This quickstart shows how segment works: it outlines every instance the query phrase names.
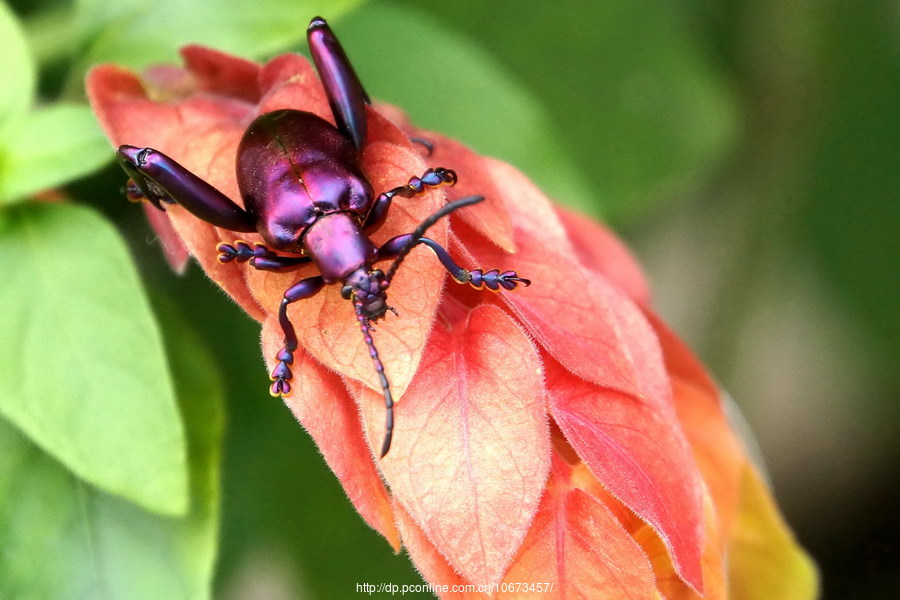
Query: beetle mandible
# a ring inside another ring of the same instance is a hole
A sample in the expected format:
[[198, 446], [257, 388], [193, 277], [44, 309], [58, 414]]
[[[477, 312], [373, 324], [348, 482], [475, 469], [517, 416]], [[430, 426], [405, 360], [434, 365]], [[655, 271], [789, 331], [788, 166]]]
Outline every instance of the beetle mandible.
[[[394, 197], [411, 198], [430, 189], [456, 184], [456, 173], [444, 168], [429, 169], [420, 177], [411, 177], [407, 183], [376, 196], [361, 165], [361, 154], [366, 138], [366, 111], [370, 101], [336, 37], [322, 18], [313, 18], [307, 30], [309, 47], [332, 111], [335, 125], [309, 112], [286, 109], [263, 114], [250, 123], [237, 149], [236, 176], [244, 208], [160, 151], [126, 145], [118, 147], [117, 160], [130, 178], [125, 191], [131, 201], [148, 201], [162, 211], [164, 204], [176, 203], [207, 223], [236, 232], [258, 232], [266, 244], [240, 242], [218, 244], [218, 261], [246, 263], [259, 270], [285, 272], [313, 262], [321, 274], [300, 280], [286, 289], [278, 311], [284, 342], [271, 375], [270, 394], [280, 397], [291, 392], [291, 367], [299, 341], [287, 313], [288, 305], [316, 294], [327, 284], [342, 284], [341, 295], [351, 302], [383, 390], [386, 409], [386, 429], [380, 456], [384, 457], [390, 448], [393, 428], [393, 401], [390, 386], [371, 335], [371, 323], [380, 319], [392, 308], [387, 303], [387, 290], [403, 258], [419, 243], [430, 247], [456, 282], [469, 284], [477, 289], [508, 290], [531, 283], [513, 271], [465, 269], [455, 263], [444, 248], [423, 234], [434, 223], [458, 209], [484, 200], [482, 196], [470, 196], [449, 203], [423, 221], [412, 233], [398, 235], [377, 248], [364, 233], [383, 222]], [[386, 271], [373, 267], [377, 261], [394, 260]]]

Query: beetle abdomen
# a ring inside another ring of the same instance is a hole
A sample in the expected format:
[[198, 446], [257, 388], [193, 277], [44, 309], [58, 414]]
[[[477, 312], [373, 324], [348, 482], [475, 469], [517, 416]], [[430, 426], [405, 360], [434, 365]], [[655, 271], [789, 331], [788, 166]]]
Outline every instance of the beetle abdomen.
[[372, 190], [360, 163], [360, 157], [353, 144], [331, 124], [312, 113], [285, 109], [261, 115], [249, 126], [238, 148], [237, 173], [238, 185], [247, 210], [257, 215], [258, 230], [265, 239], [278, 249], [297, 251], [300, 239], [310, 225], [322, 216], [336, 212], [350, 212], [364, 218], [372, 201]]

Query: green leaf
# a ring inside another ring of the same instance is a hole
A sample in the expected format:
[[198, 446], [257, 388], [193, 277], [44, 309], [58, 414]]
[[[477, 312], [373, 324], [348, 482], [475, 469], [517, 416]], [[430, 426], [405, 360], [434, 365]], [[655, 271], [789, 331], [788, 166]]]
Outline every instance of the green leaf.
[[0, 139], [4, 138], [7, 127], [31, 105], [34, 96], [36, 75], [35, 68], [23, 31], [16, 17], [5, 3], [0, 3], [0, 54], [3, 58], [3, 82], [0, 86]]
[[258, 0], [251, 2], [228, 0], [212, 4], [205, 0], [162, 0], [150, 3], [139, 0], [128, 0], [112, 3], [102, 0], [82, 0], [77, 3], [76, 23], [87, 43], [87, 49], [73, 70], [72, 79], [79, 82], [90, 65], [102, 62], [110, 62], [134, 68], [142, 68], [152, 64], [177, 62], [178, 48], [189, 43], [201, 44], [250, 58], [263, 57], [299, 44], [304, 38], [309, 19], [319, 13], [336, 17], [358, 4], [361, 0]]
[[74, 55], [78, 32], [72, 25], [72, 16], [75, 10], [71, 2], [46, 2], [42, 8], [36, 11], [29, 11], [27, 16], [22, 23], [32, 54], [34, 62], [38, 65], [44, 79], [48, 82], [54, 79], [52, 74], [57, 65], [69, 63]]
[[0, 149], [0, 203], [24, 198], [29, 195], [93, 172], [111, 159], [113, 155], [111, 148], [87, 105], [67, 105], [57, 104], [27, 114], [12, 125]]
[[44, 600], [98, 599], [107, 600], [210, 599], [217, 540], [220, 444], [222, 425], [221, 393], [209, 359], [197, 342], [183, 331], [178, 333], [169, 341], [185, 376], [178, 381], [183, 414], [188, 425], [191, 475], [190, 511], [185, 518], [162, 517], [145, 511], [117, 497], [111, 496], [78, 479], [5, 421], [0, 418], [0, 544], [0, 598], [9, 599], [40, 598]]
[[[882, 369], [884, 380], [897, 382], [897, 354], [900, 335], [900, 277], [896, 276], [900, 258], [900, 203], [898, 199], [900, 180], [900, 112], [896, 109], [900, 90], [900, 55], [897, 51], [898, 35], [895, 18], [896, 4], [881, 1], [862, 10], [838, 2], [823, 17], [823, 33], [818, 62], [823, 70], [820, 87], [815, 91], [817, 122], [810, 139], [814, 151], [802, 165], [805, 184], [798, 209], [792, 213], [795, 225], [816, 254], [816, 264], [823, 270], [847, 311], [868, 329], [864, 340], [871, 348], [871, 355], [863, 359], [873, 368]], [[891, 394], [870, 394], [868, 400], [894, 412], [899, 406]]]
[[[663, 198], [677, 194], [708, 175], [728, 157], [739, 134], [739, 109], [718, 68], [691, 36], [692, 29], [678, 4], [651, 0], [614, 0], [575, 3], [562, 11], [556, 2], [532, 3], [525, 7], [517, 0], [460, 0], [441, 6], [442, 27], [457, 28], [471, 38], [461, 44], [479, 43], [489, 50], [550, 113], [555, 131], [569, 150], [572, 163], [589, 181], [593, 206], [601, 206], [610, 217], [635, 218]], [[460, 77], [447, 75], [439, 69], [426, 69], [406, 83], [406, 93], [412, 97], [429, 87], [438, 87], [477, 116], [489, 109], [486, 97], [457, 94]], [[495, 130], [490, 120], [484, 119], [484, 135], [517, 135], [515, 126], [505, 133]], [[405, 27], [398, 43], [411, 53]], [[407, 0], [408, 4], [428, 9], [429, 0]], [[540, 166], [527, 174], [539, 180]]]
[[5, 353], [0, 365], [0, 414], [21, 429], [29, 438], [79, 476], [105, 490], [123, 496], [161, 514], [183, 514], [187, 507], [187, 473], [185, 440], [160, 335], [124, 244], [114, 230], [91, 210], [74, 205], [32, 203], [0, 211], [0, 272], [5, 277], [0, 290], [0, 341]]
[[[443, 22], [397, 5], [368, 4], [333, 25], [369, 92], [377, 100], [390, 102], [402, 108], [418, 126], [439, 131], [465, 142], [481, 154], [499, 157], [513, 164], [533, 178], [548, 194], [568, 203], [581, 204], [589, 201], [590, 191], [568, 155], [548, 115], [539, 101], [473, 39], [466, 39]], [[391, 32], [402, 31], [395, 43], [376, 43], [376, 32]]]

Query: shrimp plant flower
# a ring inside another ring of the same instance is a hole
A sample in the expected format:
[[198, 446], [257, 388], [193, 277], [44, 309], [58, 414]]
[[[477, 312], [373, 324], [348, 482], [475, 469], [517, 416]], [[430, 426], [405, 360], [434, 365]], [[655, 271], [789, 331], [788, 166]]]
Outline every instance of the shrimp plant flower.
[[[607, 228], [555, 205], [518, 170], [498, 160], [480, 156], [454, 140], [412, 126], [397, 108], [377, 105], [367, 107], [368, 133], [361, 160], [376, 192], [390, 189], [433, 166], [455, 169], [459, 183], [394, 203], [387, 221], [371, 235], [375, 245], [407, 232], [447, 202], [477, 193], [487, 199], [437, 222], [428, 233], [464, 266], [513, 268], [533, 282], [527, 289], [493, 294], [456, 284], [426, 247], [413, 250], [392, 283], [390, 300], [398, 315], [381, 322], [374, 336], [396, 400], [393, 448], [383, 459], [377, 453], [385, 428], [383, 395], [352, 310], [336, 285], [289, 307], [299, 342], [293, 365], [294, 385], [283, 401], [315, 442], [362, 518], [398, 551], [404, 547], [422, 576], [441, 598], [743, 599], [810, 598], [816, 594], [816, 571], [783, 522], [766, 485], [727, 421], [720, 389], [688, 349], [653, 312], [645, 278], [629, 251]], [[87, 91], [94, 110], [112, 144], [157, 148], [240, 204], [235, 168], [237, 146], [248, 124], [261, 114], [285, 108], [304, 110], [333, 122], [326, 95], [309, 61], [291, 53], [260, 64], [195, 45], [182, 49], [184, 67], [154, 67], [140, 74], [112, 65], [97, 66], [87, 76]], [[316, 272], [311, 265], [286, 274], [217, 261], [217, 244], [261, 238], [217, 228], [172, 203], [162, 211], [148, 204], [146, 208], [176, 270], [192, 255], [209, 277], [261, 325], [263, 354], [270, 370], [283, 340], [277, 313], [285, 289]]]

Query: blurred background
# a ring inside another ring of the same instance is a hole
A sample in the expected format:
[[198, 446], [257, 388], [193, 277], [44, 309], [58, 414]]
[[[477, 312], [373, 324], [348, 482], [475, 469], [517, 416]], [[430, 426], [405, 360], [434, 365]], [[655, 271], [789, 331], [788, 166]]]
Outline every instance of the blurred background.
[[[623, 235], [647, 269], [659, 311], [692, 346], [739, 405], [753, 431], [782, 511], [821, 569], [825, 598], [875, 599], [896, 597], [900, 586], [900, 275], [900, 3], [893, 0], [740, 0], [661, 2], [630, 0], [532, 2], [519, 0], [383, 1], [226, 0], [213, 7], [199, 0], [107, 3], [96, 0], [11, 0], [40, 68], [38, 102], [83, 101], [82, 79], [88, 64], [111, 61], [135, 67], [177, 59], [177, 45], [194, 41], [262, 60], [283, 51], [305, 52], [305, 26], [315, 13], [329, 18], [372, 97], [404, 107], [417, 124], [457, 137], [481, 152], [513, 162], [560, 202], [602, 219]], [[142, 215], [118, 193], [125, 180], [117, 167], [111, 164], [64, 187], [71, 198], [101, 210], [126, 237], [164, 330], [186, 325], [216, 363], [226, 406], [216, 596], [227, 600], [352, 597], [351, 582], [418, 583], [414, 569], [359, 519], [309, 439], [284, 407], [267, 397], [257, 327], [191, 266], [183, 278], [171, 274]]]

